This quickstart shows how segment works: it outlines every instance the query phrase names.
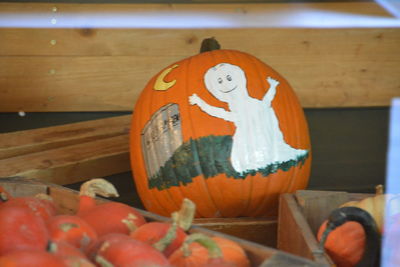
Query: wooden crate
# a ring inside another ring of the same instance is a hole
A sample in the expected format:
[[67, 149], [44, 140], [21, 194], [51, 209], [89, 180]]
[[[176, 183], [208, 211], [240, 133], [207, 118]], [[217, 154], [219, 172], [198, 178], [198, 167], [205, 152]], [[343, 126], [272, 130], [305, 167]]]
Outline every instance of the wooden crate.
[[299, 190], [294, 194], [282, 194], [280, 197], [280, 203], [278, 220], [277, 249], [284, 251], [306, 258], [310, 259], [314, 262], [331, 266], [335, 264], [330, 257], [320, 249], [316, 236], [316, 234], [322, 222], [327, 218], [331, 211], [347, 201], [354, 200], [360, 200], [371, 195], [369, 194], [351, 193], [335, 191], [325, 191]]
[[[252, 266], [262, 266], [266, 267], [271, 266], [284, 266], [291, 267], [300, 266], [321, 267], [326, 265], [314, 262], [304, 258], [300, 257], [249, 241], [205, 228], [200, 226], [195, 225], [188, 231], [191, 233], [197, 232], [206, 234], [210, 236], [219, 236], [227, 238], [239, 243], [243, 247], [249, 258]], [[76, 210], [79, 200], [77, 191], [61, 186], [36, 180], [17, 177], [10, 177], [8, 178], [0, 178], [0, 186], [2, 186], [10, 193], [14, 196], [31, 196], [40, 193], [45, 193], [51, 196], [55, 202], [58, 208], [58, 212], [66, 214], [73, 214]], [[170, 219], [142, 210], [138, 209], [139, 212], [143, 214], [147, 221], [166, 221]], [[99, 202], [109, 201], [108, 199], [98, 198]]]

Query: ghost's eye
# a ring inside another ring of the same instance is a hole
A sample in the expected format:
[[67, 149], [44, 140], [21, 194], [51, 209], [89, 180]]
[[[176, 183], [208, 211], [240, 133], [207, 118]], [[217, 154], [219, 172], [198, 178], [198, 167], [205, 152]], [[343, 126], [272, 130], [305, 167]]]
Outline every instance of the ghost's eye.
[[222, 84], [223, 81], [222, 78], [218, 78], [217, 80], [219, 84]]
[[228, 81], [232, 81], [232, 77], [229, 75], [227, 75], [226, 78]]

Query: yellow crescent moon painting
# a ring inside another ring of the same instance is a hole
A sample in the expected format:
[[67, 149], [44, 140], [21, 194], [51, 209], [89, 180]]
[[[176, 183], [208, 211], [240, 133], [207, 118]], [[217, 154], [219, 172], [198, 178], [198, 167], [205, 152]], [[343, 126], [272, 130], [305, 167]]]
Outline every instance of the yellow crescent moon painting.
[[175, 85], [176, 81], [177, 80], [173, 80], [169, 82], [166, 82], [164, 79], [173, 69], [179, 66], [179, 65], [176, 64], [169, 68], [168, 68], [161, 72], [161, 73], [157, 78], [154, 85], [154, 90], [160, 91], [164, 91], [169, 89], [170, 88]]

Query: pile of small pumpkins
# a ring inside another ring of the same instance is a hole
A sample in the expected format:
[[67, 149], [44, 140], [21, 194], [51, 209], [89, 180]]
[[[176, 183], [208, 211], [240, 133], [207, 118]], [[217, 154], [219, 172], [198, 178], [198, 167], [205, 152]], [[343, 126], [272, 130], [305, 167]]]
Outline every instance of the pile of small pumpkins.
[[[326, 252], [332, 259], [337, 267], [370, 266], [379, 266], [380, 262], [385, 262], [386, 266], [400, 266], [400, 195], [384, 194], [382, 185], [376, 186], [376, 195], [357, 201], [350, 201], [345, 203], [333, 211], [344, 216], [337, 218], [330, 218], [324, 221], [319, 228], [317, 238]], [[335, 220], [343, 220], [331, 231], [326, 231], [329, 223]], [[323, 239], [324, 232], [330, 233]], [[383, 251], [381, 247], [384, 242], [385, 250]], [[376, 238], [371, 237], [375, 234]]]
[[74, 267], [80, 266], [84, 267], [99, 266], [103, 267], [122, 266], [139, 267], [154, 266], [228, 266], [249, 267], [250, 263], [243, 248], [232, 240], [216, 236], [212, 237], [198, 233], [189, 234], [195, 212], [195, 204], [188, 199], [184, 199], [180, 210], [172, 213], [170, 220], [165, 222], [157, 221], [147, 221], [141, 213], [133, 207], [119, 202], [100, 202], [96, 201], [96, 195], [107, 197], [119, 195], [113, 185], [104, 179], [92, 179], [82, 184], [80, 189], [78, 210], [73, 214], [58, 214], [57, 207], [53, 201], [47, 194], [24, 197], [13, 197], [7, 191], [0, 187], [0, 266], [7, 267], [31, 266]]

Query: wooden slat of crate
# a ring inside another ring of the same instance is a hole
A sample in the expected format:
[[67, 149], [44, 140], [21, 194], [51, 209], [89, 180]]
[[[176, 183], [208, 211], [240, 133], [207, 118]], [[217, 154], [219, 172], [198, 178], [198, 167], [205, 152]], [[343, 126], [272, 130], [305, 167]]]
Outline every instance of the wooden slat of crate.
[[0, 134], [0, 177], [15, 176], [22, 176], [26, 178], [34, 178], [58, 184], [69, 184], [82, 181], [99, 176], [105, 176], [130, 171], [129, 148], [129, 133], [130, 115], [122, 116], [90, 121], [16, 132]]
[[295, 194], [296, 201], [311, 230], [314, 235], [316, 234], [321, 224], [321, 222], [327, 218], [332, 210], [344, 203], [349, 201], [349, 196], [347, 192], [320, 191], [306, 190], [297, 190]]
[[347, 201], [354, 200], [359, 200], [372, 195], [368, 194], [362, 194], [342, 192], [325, 191], [324, 195], [322, 191], [301, 190], [294, 194], [283, 194], [280, 196], [279, 213], [278, 219], [277, 248], [284, 251], [310, 259], [318, 263], [333, 265], [332, 259], [320, 249], [316, 236], [319, 227], [331, 211]]
[[247, 240], [251, 240], [254, 242], [267, 246], [272, 247], [276, 247], [277, 233], [277, 218], [249, 218], [229, 218], [223, 219], [219, 218], [201, 219], [196, 219], [196, 225], [197, 225], [216, 231], [221, 232]]
[[[252, 266], [256, 267], [257, 266], [280, 266], [293, 267], [298, 266], [323, 267], [327, 267], [327, 265], [316, 263], [300, 257], [249, 241], [209, 229], [196, 224], [191, 228], [190, 233], [198, 232], [206, 234], [210, 236], [221, 236], [232, 240], [240, 244], [246, 252], [250, 260]], [[48, 194], [52, 197], [58, 208], [58, 212], [68, 214], [73, 214], [76, 210], [79, 201], [78, 192], [55, 184], [29, 179], [18, 177], [12, 177], [8, 178], [0, 178], [0, 186], [2, 186], [10, 193], [14, 196], [33, 195], [46, 192]], [[167, 221], [170, 219], [139, 209], [137, 210], [144, 215], [147, 221]], [[235, 224], [235, 222], [223, 221], [220, 222], [221, 225], [230, 224]], [[98, 198], [98, 202], [110, 201], [109, 200]]]
[[131, 115], [127, 115], [103, 119], [94, 120], [58, 126], [48, 127], [0, 134], [0, 159], [8, 158], [35, 152], [44, 151], [49, 149], [82, 143], [95, 140], [127, 134], [129, 133]]
[[315, 237], [308, 224], [297, 205], [297, 204], [292, 194], [282, 194], [280, 200], [278, 223], [278, 236], [277, 245], [278, 249], [297, 255], [310, 259], [318, 263], [325, 264], [331, 266], [333, 265], [333, 261], [323, 253], [322, 254]]

